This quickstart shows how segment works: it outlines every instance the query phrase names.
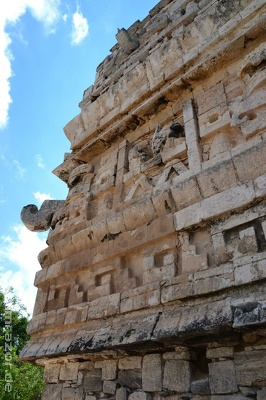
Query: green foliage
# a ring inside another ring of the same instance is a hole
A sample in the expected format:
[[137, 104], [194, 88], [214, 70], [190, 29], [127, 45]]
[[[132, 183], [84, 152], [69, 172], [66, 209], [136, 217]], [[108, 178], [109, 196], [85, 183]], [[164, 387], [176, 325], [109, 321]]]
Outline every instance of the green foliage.
[[0, 400], [36, 400], [41, 399], [41, 395], [43, 388], [43, 368], [41, 367], [19, 361], [19, 353], [29, 339], [29, 336], [26, 332], [26, 328], [29, 318], [25, 308], [14, 293], [14, 289], [12, 287], [5, 291], [0, 288]]

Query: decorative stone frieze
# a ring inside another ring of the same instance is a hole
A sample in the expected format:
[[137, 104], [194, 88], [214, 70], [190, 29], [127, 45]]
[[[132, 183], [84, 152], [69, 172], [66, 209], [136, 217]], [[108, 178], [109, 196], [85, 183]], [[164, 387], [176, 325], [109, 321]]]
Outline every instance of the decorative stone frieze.
[[122, 400], [243, 400], [248, 399], [265, 400], [266, 305], [266, 94], [265, 0], [241, 0], [233, 2], [222, 0], [161, 0], [145, 19], [119, 31], [110, 55], [98, 66], [95, 83], [84, 91], [79, 114], [65, 126], [64, 131], [71, 144], [71, 151], [53, 172], [68, 185], [69, 191], [66, 200], [43, 204], [39, 211], [31, 205], [23, 208], [22, 220], [29, 229], [38, 231], [50, 228], [47, 240], [48, 247], [39, 254], [41, 270], [36, 274], [35, 283], [38, 290], [33, 316], [27, 330], [32, 337], [20, 355], [22, 360], [45, 365], [43, 399]]

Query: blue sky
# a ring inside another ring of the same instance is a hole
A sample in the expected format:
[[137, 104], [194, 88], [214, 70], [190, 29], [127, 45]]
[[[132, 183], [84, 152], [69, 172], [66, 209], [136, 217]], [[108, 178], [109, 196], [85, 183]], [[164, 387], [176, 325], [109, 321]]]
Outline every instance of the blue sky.
[[93, 83], [97, 66], [109, 54], [109, 50], [116, 42], [115, 36], [118, 28], [127, 28], [138, 19], [142, 20], [157, 3], [157, 0], [78, 0], [0, 0], [0, 169], [1, 173], [0, 190], [0, 287], [14, 286], [16, 292], [31, 313], [33, 308], [36, 291], [33, 285], [35, 272], [40, 269], [36, 255], [46, 246], [45, 241], [47, 233], [41, 234], [32, 233], [23, 226], [20, 219], [20, 212], [23, 206], [33, 203], [39, 206], [44, 199], [65, 199], [68, 187], [50, 172], [63, 162], [64, 153], [70, 151], [70, 144], [63, 132], [63, 127], [79, 113], [78, 103], [82, 100], [83, 91]]

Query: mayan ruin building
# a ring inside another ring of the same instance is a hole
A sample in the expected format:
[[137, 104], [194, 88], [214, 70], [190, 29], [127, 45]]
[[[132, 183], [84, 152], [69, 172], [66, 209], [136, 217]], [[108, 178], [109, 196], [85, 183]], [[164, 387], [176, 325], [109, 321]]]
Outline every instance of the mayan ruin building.
[[266, 89], [266, 0], [161, 0], [142, 21], [137, 21], [128, 28], [119, 29], [109, 54], [98, 67], [94, 84], [85, 90], [80, 105], [80, 113], [65, 126], [64, 131], [71, 144], [70, 152], [62, 156], [63, 162], [53, 172], [70, 188], [66, 200], [46, 200], [39, 210], [33, 205], [24, 206], [21, 215], [22, 221], [32, 231], [48, 231], [47, 246], [39, 255], [40, 268], [34, 283], [38, 290], [32, 319], [27, 327], [31, 339], [20, 355], [21, 360], [45, 366], [43, 400], [266, 400]]

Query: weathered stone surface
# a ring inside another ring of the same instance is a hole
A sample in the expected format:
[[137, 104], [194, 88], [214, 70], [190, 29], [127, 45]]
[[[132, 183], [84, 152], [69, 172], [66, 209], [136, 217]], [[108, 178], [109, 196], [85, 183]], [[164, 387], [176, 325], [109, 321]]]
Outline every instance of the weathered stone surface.
[[115, 399], [118, 400], [127, 400], [128, 396], [127, 389], [125, 387], [121, 387], [116, 390], [116, 394]]
[[105, 380], [111, 380], [116, 379], [117, 371], [117, 364], [116, 360], [107, 360], [102, 362], [102, 379]]
[[257, 392], [257, 400], [264, 400], [266, 396], [266, 388], [264, 388], [262, 389]]
[[223, 361], [219, 362], [216, 362], [209, 364], [209, 370], [210, 376], [209, 378], [211, 393], [215, 394], [219, 394], [234, 393], [238, 391], [238, 389], [235, 369], [233, 361]]
[[95, 400], [109, 398], [119, 400], [161, 400], [166, 397], [170, 400], [243, 400], [249, 398], [264, 400], [265, 376], [266, 294], [265, 290], [266, 268], [266, 175], [265, 16], [265, 0], [213, 1], [161, 0], [143, 21], [137, 21], [127, 29], [120, 29], [110, 53], [98, 67], [94, 84], [85, 90], [80, 106], [81, 112], [66, 125], [64, 131], [71, 144], [71, 151], [53, 172], [69, 186], [66, 201], [45, 201], [39, 210], [32, 205], [22, 210], [22, 219], [30, 230], [50, 229], [47, 240], [48, 247], [39, 254], [42, 271], [37, 273], [35, 281], [38, 291], [33, 317], [27, 329], [32, 338], [21, 354], [21, 359], [46, 364], [44, 398]]
[[59, 379], [63, 381], [73, 381], [77, 380], [79, 365], [79, 363], [66, 363], [61, 366], [60, 372]]
[[44, 381], [47, 383], [57, 383], [59, 378], [60, 368], [61, 370], [61, 365], [59, 364], [48, 364], [45, 366], [44, 375]]
[[203, 379], [196, 380], [191, 382], [191, 392], [195, 394], [201, 395], [206, 395], [210, 394], [209, 378], [205, 378]]
[[119, 359], [119, 363], [118, 365], [119, 369], [124, 370], [141, 369], [142, 363], [142, 358], [138, 356], [132, 356], [130, 357], [121, 358]]
[[53, 400], [57, 400], [61, 398], [63, 384], [48, 384], [46, 385], [45, 386], [42, 395], [42, 400], [50, 399]]
[[110, 381], [104, 381], [103, 384], [103, 392], [107, 394], [115, 394], [116, 392], [116, 386], [117, 386], [116, 382]]
[[151, 355], [146, 355], [143, 359], [143, 363], [142, 386], [144, 391], [149, 392], [156, 392], [161, 390], [162, 388], [162, 359], [160, 355], [158, 354], [149, 354]]
[[83, 388], [63, 388], [62, 391], [62, 400], [83, 400], [84, 397], [83, 392]]
[[174, 390], [178, 392], [178, 393], [182, 392], [186, 392], [190, 391], [191, 383], [191, 376], [192, 370], [190, 362], [181, 360], [170, 360], [165, 362], [165, 366], [163, 384], [163, 389]]
[[101, 369], [95, 369], [95, 370], [87, 372], [84, 375], [84, 390], [89, 391], [87, 392], [93, 391], [91, 392], [97, 391], [101, 391], [102, 389], [103, 384], [102, 383], [102, 373]]
[[142, 385], [142, 376], [141, 371], [137, 370], [122, 370], [118, 372], [118, 377], [117, 382], [122, 386], [124, 386], [133, 389], [141, 389]]
[[242, 352], [235, 355], [235, 367], [236, 373], [237, 383], [242, 386], [260, 386], [260, 385], [264, 386], [266, 378], [265, 363], [266, 357], [266, 353], [265, 349], [261, 350], [257, 350]]
[[24, 207], [21, 212], [21, 219], [24, 224], [29, 230], [37, 232], [42, 232], [47, 230], [51, 227], [52, 219], [54, 214], [58, 209], [62, 208], [65, 202], [57, 200], [45, 200], [39, 210], [35, 205], [31, 204]]

